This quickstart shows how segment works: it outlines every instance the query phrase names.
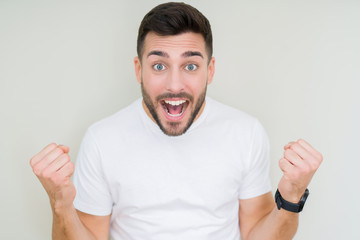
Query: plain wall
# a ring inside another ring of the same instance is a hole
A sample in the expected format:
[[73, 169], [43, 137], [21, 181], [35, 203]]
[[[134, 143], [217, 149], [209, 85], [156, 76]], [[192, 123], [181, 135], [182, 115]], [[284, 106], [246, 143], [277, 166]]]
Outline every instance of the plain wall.
[[[205, 1], [187, 1], [206, 15], [212, 24], [214, 39], [214, 55], [216, 59], [216, 71], [214, 81], [208, 88], [208, 95], [218, 100], [256, 116], [266, 128], [271, 143], [271, 178], [274, 191], [282, 174], [278, 166], [285, 143], [303, 137], [324, 154], [324, 161], [309, 187], [310, 195], [301, 216], [296, 240], [329, 239], [360, 239], [359, 146], [360, 124], [360, 2], [355, 0], [319, 1]], [[51, 142], [70, 145], [72, 161], [76, 160], [77, 151], [86, 128], [91, 124], [117, 111], [141, 96], [139, 86], [134, 76], [133, 58], [136, 54], [136, 40], [138, 27], [143, 16], [160, 1], [36, 1], [0, 0], [0, 217], [0, 239], [26, 239], [35, 240], [50, 239], [52, 216], [48, 198], [40, 183], [32, 172], [29, 163], [30, 158]]]

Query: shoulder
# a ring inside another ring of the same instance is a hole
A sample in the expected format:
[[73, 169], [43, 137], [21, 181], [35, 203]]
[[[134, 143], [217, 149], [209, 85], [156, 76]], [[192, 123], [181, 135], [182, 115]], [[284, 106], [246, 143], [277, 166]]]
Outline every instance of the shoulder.
[[221, 103], [213, 99], [208, 97], [206, 101], [209, 105], [209, 121], [220, 123], [222, 123], [225, 125], [247, 129], [252, 128], [259, 123], [258, 119], [255, 117], [234, 107]]
[[138, 126], [138, 122], [140, 118], [139, 115], [139, 111], [141, 104], [141, 99], [138, 99], [131, 104], [115, 113], [109, 116], [94, 123], [89, 127], [87, 131], [98, 137], [105, 135], [117, 133], [122, 133], [130, 129]]
[[248, 146], [248, 149], [251, 149], [253, 144], [266, 143], [268, 138], [265, 130], [259, 120], [255, 117], [251, 115], [233, 107], [224, 104], [214, 100], [208, 97], [207, 101], [209, 104], [208, 114], [206, 118], [207, 131], [211, 131], [216, 133], [224, 139], [230, 139], [235, 142], [244, 146]]

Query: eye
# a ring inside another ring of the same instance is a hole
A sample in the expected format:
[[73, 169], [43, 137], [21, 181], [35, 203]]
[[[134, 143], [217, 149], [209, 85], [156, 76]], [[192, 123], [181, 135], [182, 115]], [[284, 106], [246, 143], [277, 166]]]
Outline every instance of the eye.
[[190, 64], [186, 65], [185, 69], [189, 71], [195, 71], [197, 69], [197, 65], [193, 64]]
[[158, 63], [153, 65], [153, 69], [157, 71], [161, 71], [165, 70], [165, 66], [162, 64]]

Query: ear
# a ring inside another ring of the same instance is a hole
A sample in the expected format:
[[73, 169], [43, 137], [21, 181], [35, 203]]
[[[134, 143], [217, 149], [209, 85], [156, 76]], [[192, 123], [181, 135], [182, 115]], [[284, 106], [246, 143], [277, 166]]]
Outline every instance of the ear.
[[208, 85], [212, 83], [215, 71], [215, 59], [216, 58], [212, 57], [208, 65], [208, 76], [207, 85]]
[[142, 73], [141, 68], [141, 63], [137, 55], [134, 59], [135, 72], [138, 83], [141, 84], [141, 78], [142, 80], [141, 71]]

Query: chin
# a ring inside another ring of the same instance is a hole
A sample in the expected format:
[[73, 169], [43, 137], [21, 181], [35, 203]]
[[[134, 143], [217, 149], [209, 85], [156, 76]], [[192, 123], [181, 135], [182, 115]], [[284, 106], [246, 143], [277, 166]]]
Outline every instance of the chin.
[[186, 124], [183, 122], [168, 121], [164, 124], [158, 124], [160, 128], [164, 133], [165, 134], [169, 136], [179, 136], [185, 133], [191, 125], [191, 122], [189, 125], [189, 120], [187, 124]]
[[183, 92], [178, 94], [169, 93], [165, 93], [158, 96], [153, 101], [148, 93], [141, 83], [141, 88], [144, 102], [146, 107], [152, 118], [163, 132], [165, 134], [169, 136], [179, 136], [185, 133], [190, 127], [195, 120], [203, 106], [205, 101], [206, 91], [206, 86], [205, 88], [202, 93], [201, 92], [196, 100], [194, 97], [188, 93]]

